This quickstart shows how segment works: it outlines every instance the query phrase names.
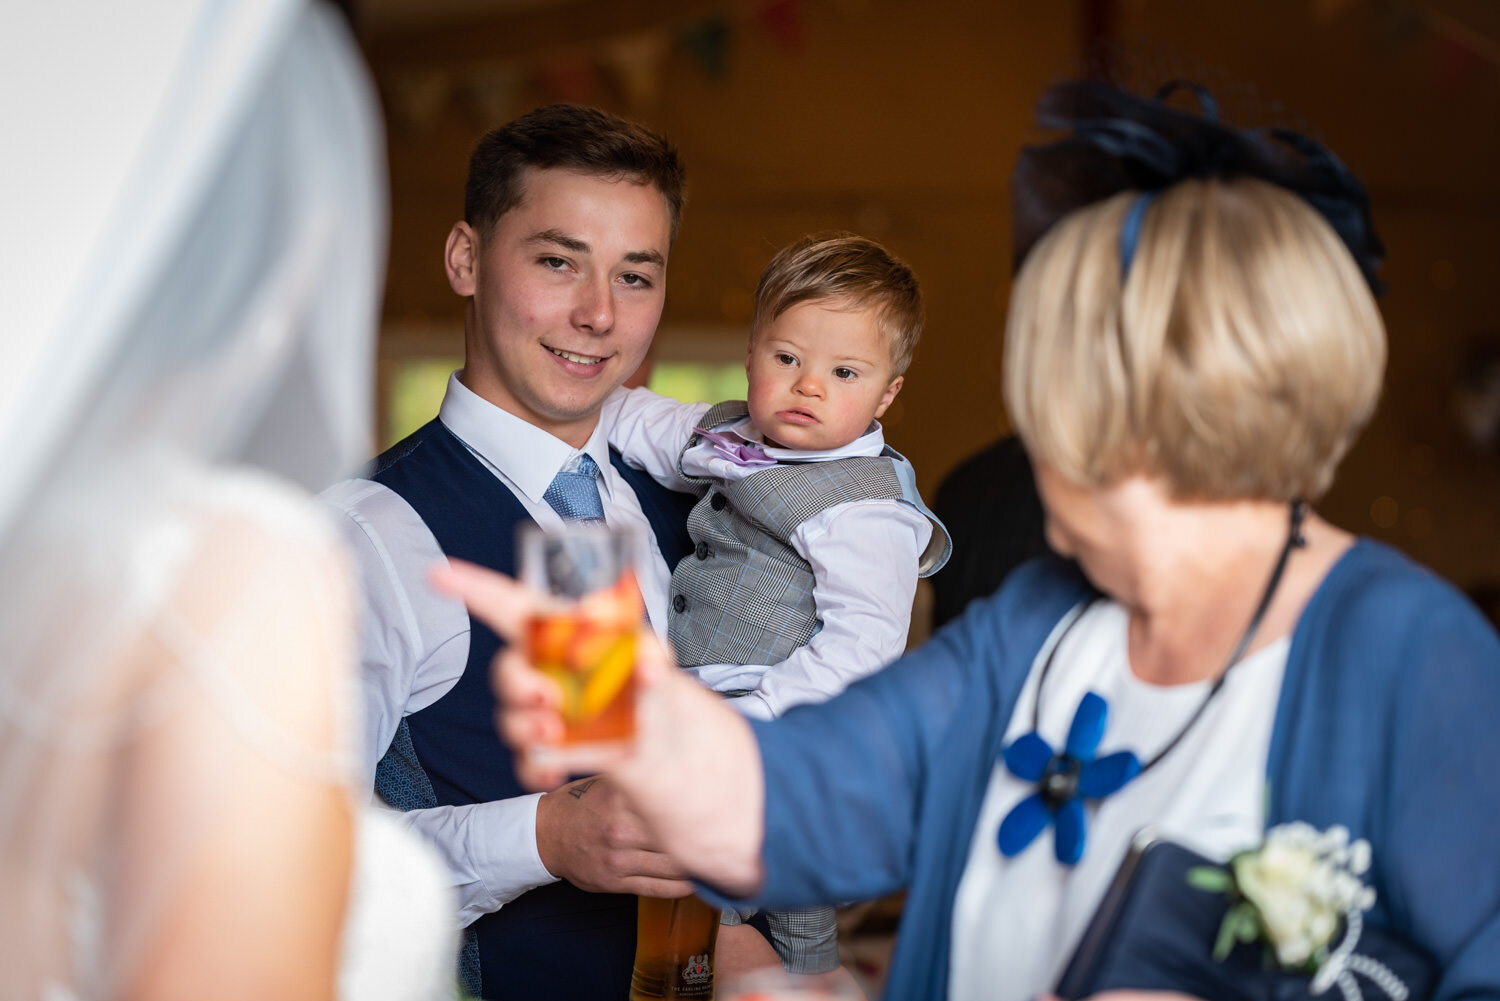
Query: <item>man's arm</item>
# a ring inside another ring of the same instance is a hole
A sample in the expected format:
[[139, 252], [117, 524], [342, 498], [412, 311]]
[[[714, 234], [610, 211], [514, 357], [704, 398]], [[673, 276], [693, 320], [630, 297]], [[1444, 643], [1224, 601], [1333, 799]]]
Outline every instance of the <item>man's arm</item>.
[[697, 493], [702, 486], [683, 479], [679, 469], [679, 457], [684, 446], [710, 405], [706, 403], [685, 404], [642, 388], [629, 390], [619, 389], [606, 400], [601, 415], [610, 446], [618, 450], [628, 464], [645, 472], [665, 487], [682, 492]]
[[[403, 716], [431, 705], [450, 691], [464, 671], [468, 657], [469, 619], [462, 605], [431, 590], [425, 582], [428, 571], [445, 560], [434, 537], [413, 509], [393, 491], [369, 481], [352, 480], [332, 486], [320, 499], [338, 513], [337, 521], [354, 561], [360, 583], [360, 693], [365, 722], [361, 761], [365, 789], [372, 789], [377, 764], [389, 748]], [[555, 880], [537, 853], [535, 826], [538, 796], [530, 795], [507, 800], [462, 806], [440, 806], [404, 812], [403, 821], [429, 839], [446, 859], [453, 884], [459, 896], [461, 921], [467, 924], [531, 889]]]
[[[365, 788], [372, 788], [376, 766], [390, 746], [403, 716], [432, 704], [452, 689], [468, 663], [469, 618], [461, 603], [430, 589], [426, 574], [446, 560], [431, 533], [404, 499], [370, 481], [347, 481], [328, 490], [322, 499], [340, 514], [338, 521], [356, 563], [361, 583], [361, 692], [366, 724], [362, 760]], [[460, 918], [465, 925], [538, 886], [564, 878], [587, 890], [674, 895], [661, 881], [673, 871], [661, 855], [647, 850], [638, 827], [615, 796], [593, 794], [586, 802], [561, 790], [548, 796], [530, 795], [483, 803], [411, 810], [402, 815], [406, 823], [429, 839], [445, 857], [460, 904]]]
[[[903, 654], [908, 633], [919, 559], [931, 535], [931, 524], [919, 511], [898, 501], [875, 500], [850, 503], [828, 509], [799, 526], [790, 539], [793, 548], [811, 564], [815, 582], [813, 597], [822, 628], [808, 643], [781, 662], [763, 668], [713, 664], [695, 670], [700, 679], [714, 688], [745, 687], [753, 691], [729, 703], [747, 716], [768, 720], [795, 706], [826, 701], [856, 681], [880, 669]], [[747, 682], [736, 686], [736, 676]]]

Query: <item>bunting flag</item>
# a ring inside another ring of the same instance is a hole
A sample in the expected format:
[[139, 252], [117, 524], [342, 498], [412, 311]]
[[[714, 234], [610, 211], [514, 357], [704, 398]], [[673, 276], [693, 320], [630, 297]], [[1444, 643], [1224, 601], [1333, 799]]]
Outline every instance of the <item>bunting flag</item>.
[[1314, 20], [1320, 23], [1327, 23], [1338, 19], [1362, 0], [1311, 0]]
[[714, 15], [687, 26], [681, 36], [681, 44], [706, 75], [712, 79], [721, 79], [726, 75], [732, 27], [728, 19], [722, 15]]
[[597, 74], [595, 63], [587, 52], [580, 50], [570, 50], [563, 52], [555, 53], [538, 67], [537, 74], [539, 88], [549, 101], [583, 104], [590, 103], [595, 93]]
[[499, 63], [469, 68], [464, 74], [458, 90], [463, 103], [473, 118], [484, 128], [491, 128], [509, 120], [517, 114], [523, 74], [512, 64]]
[[1451, 37], [1441, 36], [1438, 39], [1438, 88], [1440, 93], [1446, 96], [1451, 96], [1464, 90], [1468, 84], [1478, 61], [1474, 53], [1464, 45]]
[[617, 81], [628, 104], [636, 111], [653, 111], [659, 104], [662, 92], [662, 64], [669, 46], [668, 38], [662, 32], [644, 32], [611, 43], [604, 51], [604, 60]]
[[770, 0], [759, 9], [757, 20], [778, 43], [783, 50], [794, 51], [801, 49], [803, 41], [803, 20], [800, 0]]
[[386, 99], [391, 125], [396, 131], [407, 134], [419, 134], [425, 131], [447, 105], [452, 92], [452, 79], [446, 72], [434, 69], [401, 72], [393, 76], [381, 90]]

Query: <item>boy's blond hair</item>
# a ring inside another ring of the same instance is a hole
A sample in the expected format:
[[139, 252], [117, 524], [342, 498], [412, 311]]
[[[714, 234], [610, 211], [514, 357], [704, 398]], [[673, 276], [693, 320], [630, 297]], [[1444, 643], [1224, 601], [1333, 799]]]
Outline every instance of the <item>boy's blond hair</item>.
[[1297, 196], [1257, 179], [1180, 181], [1149, 205], [1130, 272], [1122, 281], [1120, 247], [1122, 222], [1139, 192], [1127, 192], [1070, 214], [1031, 251], [1019, 274], [1010, 305], [1004, 360], [1005, 399], [1012, 422], [1032, 456], [1081, 486], [1104, 486], [1135, 473], [1161, 476], [1182, 499], [1315, 499], [1327, 490], [1337, 465], [1377, 404], [1386, 356], [1385, 330], [1369, 288], [1344, 244], [1322, 217]]
[[794, 306], [809, 301], [855, 310], [875, 306], [880, 329], [890, 351], [893, 377], [904, 374], [911, 361], [923, 327], [924, 311], [918, 280], [908, 266], [877, 243], [846, 232], [812, 234], [778, 252], [765, 268], [756, 289], [751, 344], [766, 326]]

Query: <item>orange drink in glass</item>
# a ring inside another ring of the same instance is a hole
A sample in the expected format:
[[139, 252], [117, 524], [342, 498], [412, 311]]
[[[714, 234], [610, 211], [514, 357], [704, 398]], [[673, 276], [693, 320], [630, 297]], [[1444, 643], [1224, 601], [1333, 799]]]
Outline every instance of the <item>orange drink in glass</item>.
[[635, 536], [598, 525], [568, 525], [560, 532], [543, 533], [528, 526], [522, 537], [521, 579], [544, 596], [539, 610], [526, 625], [527, 654], [535, 667], [556, 682], [563, 696], [560, 708], [566, 729], [559, 745], [531, 750], [546, 760], [565, 766], [571, 752], [621, 749], [634, 737], [636, 637], [645, 609], [631, 564]]

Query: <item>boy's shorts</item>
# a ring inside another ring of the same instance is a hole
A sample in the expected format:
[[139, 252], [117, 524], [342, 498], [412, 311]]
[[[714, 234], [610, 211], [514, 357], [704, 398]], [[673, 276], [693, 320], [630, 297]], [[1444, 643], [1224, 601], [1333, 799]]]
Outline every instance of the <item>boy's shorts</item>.
[[[793, 973], [808, 974], [829, 972], [839, 967], [835, 913], [834, 907], [814, 907], [799, 909], [768, 911], [761, 914], [772, 945], [786, 970]], [[747, 923], [759, 925], [760, 921], [752, 922], [747, 919], [758, 914], [755, 910], [739, 911], [727, 908], [722, 911], [721, 924], [732, 925]]]

